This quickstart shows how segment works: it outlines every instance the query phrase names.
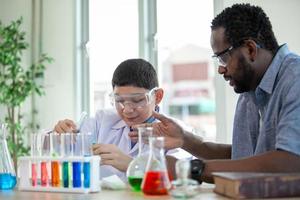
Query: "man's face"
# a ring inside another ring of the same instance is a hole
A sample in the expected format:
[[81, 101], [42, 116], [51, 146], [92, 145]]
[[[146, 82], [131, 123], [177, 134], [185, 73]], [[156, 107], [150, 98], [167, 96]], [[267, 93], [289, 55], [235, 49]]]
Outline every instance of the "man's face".
[[211, 44], [214, 54], [218, 56], [222, 63], [222, 65], [219, 65], [218, 72], [219, 74], [223, 75], [224, 79], [229, 82], [229, 83], [234, 89], [235, 93], [241, 93], [246, 92], [251, 90], [253, 81], [255, 77], [255, 72], [251, 64], [246, 59], [244, 54], [242, 54], [241, 50], [243, 47], [243, 45], [236, 47], [232, 47], [226, 40], [224, 34], [224, 28], [221, 27], [212, 31], [211, 38]]
[[112, 96], [112, 100], [119, 115], [125, 122], [129, 126], [140, 124], [147, 120], [152, 114], [152, 112], [155, 108], [156, 102], [155, 94], [155, 90], [150, 91], [146, 89], [132, 86], [115, 86]]

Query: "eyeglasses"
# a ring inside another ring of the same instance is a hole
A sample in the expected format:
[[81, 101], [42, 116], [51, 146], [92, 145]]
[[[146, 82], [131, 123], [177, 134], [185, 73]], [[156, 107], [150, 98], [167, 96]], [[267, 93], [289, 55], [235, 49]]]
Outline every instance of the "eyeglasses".
[[231, 46], [224, 50], [220, 52], [213, 55], [212, 58], [216, 59], [218, 63], [219, 67], [220, 66], [226, 67], [227, 66], [230, 55], [230, 52], [236, 48], [237, 48], [243, 45], [246, 40], [248, 40], [254, 42], [255, 42], [257, 48], [261, 48], [261, 46], [257, 43], [255, 39], [251, 38], [242, 38], [239, 42], [235, 43], [238, 45]]
[[221, 66], [222, 66], [226, 67], [228, 60], [230, 56], [230, 50], [231, 52], [234, 48], [235, 47], [231, 46], [221, 52], [219, 53], [217, 53], [211, 57], [215, 59], [218, 61], [218, 65]]
[[123, 94], [121, 95], [112, 93], [109, 95], [112, 106], [116, 107], [118, 109], [124, 109], [126, 105], [130, 107], [132, 109], [139, 109], [143, 108], [148, 105], [154, 100], [154, 96], [155, 92], [158, 88], [156, 87], [145, 93], [141, 93]]

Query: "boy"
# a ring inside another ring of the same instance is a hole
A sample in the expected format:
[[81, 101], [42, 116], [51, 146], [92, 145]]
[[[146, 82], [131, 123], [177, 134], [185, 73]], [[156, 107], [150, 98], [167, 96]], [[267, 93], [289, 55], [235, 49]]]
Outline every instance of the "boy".
[[[142, 59], [129, 59], [121, 63], [114, 72], [112, 79], [112, 83], [113, 93], [110, 95], [112, 103], [115, 107], [115, 110], [98, 110], [94, 118], [87, 118], [83, 123], [79, 131], [82, 132], [91, 132], [96, 139], [97, 137], [97, 144], [92, 146], [93, 154], [101, 156], [101, 168], [100, 170], [101, 178], [115, 174], [119, 176], [120, 178], [125, 179], [125, 173], [128, 165], [132, 159], [138, 155], [138, 145], [132, 142], [128, 134], [131, 130], [131, 126], [147, 122], [150, 123], [155, 119], [152, 117], [152, 111], [154, 110], [158, 111], [158, 105], [161, 101], [164, 93], [162, 89], [158, 87], [158, 80], [156, 72], [152, 65], [148, 62]], [[57, 123], [54, 130], [59, 133], [75, 132], [77, 128], [73, 120], [65, 119]]]

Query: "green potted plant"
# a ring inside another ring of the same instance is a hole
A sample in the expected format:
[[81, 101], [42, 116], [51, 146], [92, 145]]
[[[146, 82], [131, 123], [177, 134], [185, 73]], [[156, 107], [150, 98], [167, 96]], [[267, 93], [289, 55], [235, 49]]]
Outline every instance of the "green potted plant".
[[25, 32], [21, 30], [22, 17], [6, 26], [0, 21], [0, 103], [6, 110], [6, 114], [4, 120], [8, 127], [8, 146], [17, 170], [17, 157], [23, 155], [27, 155], [29, 151], [29, 147], [24, 144], [24, 132], [26, 126], [23, 124], [21, 108], [26, 99], [36, 94], [40, 96], [44, 94], [44, 89], [42, 85], [37, 82], [37, 79], [43, 78], [45, 69], [45, 64], [51, 62], [53, 59], [44, 54], [41, 55], [38, 61], [30, 66], [26, 67], [21, 66], [21, 58], [22, 52], [26, 51], [29, 46], [25, 39]]

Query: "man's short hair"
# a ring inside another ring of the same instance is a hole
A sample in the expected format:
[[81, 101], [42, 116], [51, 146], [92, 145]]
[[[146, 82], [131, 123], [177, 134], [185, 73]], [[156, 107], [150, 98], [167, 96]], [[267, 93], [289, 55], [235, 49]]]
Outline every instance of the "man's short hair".
[[248, 4], [234, 4], [234, 5], [225, 9], [213, 19], [211, 29], [214, 30], [220, 27], [225, 27], [225, 36], [227, 40], [231, 45], [235, 46], [239, 46], [246, 39], [251, 39], [255, 41], [260, 47], [268, 50], [275, 54], [278, 48], [278, 44], [273, 32], [271, 23], [269, 19], [261, 7], [255, 6]]
[[158, 87], [158, 79], [157, 74], [154, 68], [150, 63], [145, 60], [141, 59], [128, 59], [119, 64], [119, 65], [114, 72], [112, 80], [112, 87], [119, 86], [133, 86], [142, 88], [149, 89], [149, 90], [155, 87]]

